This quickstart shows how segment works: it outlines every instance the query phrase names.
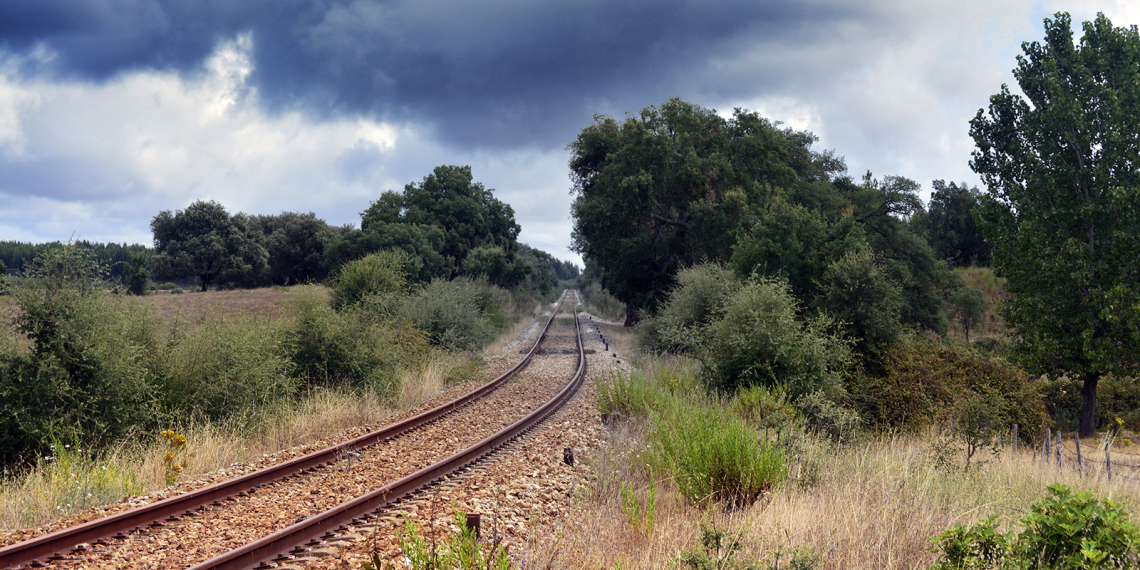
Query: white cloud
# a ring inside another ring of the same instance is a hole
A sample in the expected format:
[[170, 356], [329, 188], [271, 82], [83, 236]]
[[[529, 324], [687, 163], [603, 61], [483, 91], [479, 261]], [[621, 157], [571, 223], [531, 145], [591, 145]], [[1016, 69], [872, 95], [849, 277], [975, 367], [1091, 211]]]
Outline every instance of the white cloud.
[[[371, 148], [377, 161], [392, 152], [400, 138], [417, 136], [413, 129], [357, 118], [318, 121], [294, 112], [270, 116], [259, 107], [257, 93], [245, 84], [252, 67], [248, 56], [253, 44], [248, 35], [220, 45], [199, 73], [188, 77], [153, 71], [130, 72], [102, 85], [45, 78], [21, 79], [12, 63], [0, 69], [0, 144], [5, 153], [0, 169], [5, 175], [0, 190], [8, 199], [0, 218], [17, 218], [28, 207], [58, 223], [36, 226], [50, 232], [59, 224], [65, 235], [35, 235], [39, 239], [66, 239], [68, 221], [87, 234], [118, 234], [110, 226], [126, 223], [135, 229], [128, 233], [149, 239], [148, 220], [161, 209], [181, 208], [198, 199], [215, 199], [234, 212], [273, 213], [286, 209], [324, 213], [347, 209], [336, 223], [352, 222], [369, 197], [378, 194], [377, 186], [389, 182], [377, 169], [366, 169], [347, 178], [335, 176], [338, 159], [355, 148]], [[115, 211], [121, 218], [77, 216], [72, 204], [98, 205], [102, 212]]]

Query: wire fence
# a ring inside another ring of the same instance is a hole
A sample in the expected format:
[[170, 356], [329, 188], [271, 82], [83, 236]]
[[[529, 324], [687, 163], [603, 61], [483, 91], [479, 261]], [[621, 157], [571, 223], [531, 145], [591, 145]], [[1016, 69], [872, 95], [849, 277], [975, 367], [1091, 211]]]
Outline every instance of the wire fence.
[[[1045, 428], [1039, 445], [1035, 446], [1035, 452], [1040, 458], [1040, 468], [1045, 469], [1053, 469], [1064, 472], [1075, 472], [1081, 477], [1102, 473], [1110, 480], [1117, 478], [1140, 481], [1140, 452], [1130, 453], [1113, 448], [1117, 438], [1117, 432], [1111, 432], [1106, 435], [1102, 443], [1094, 447], [1082, 443], [1076, 431], [1066, 435], [1058, 429], [1055, 433], [1050, 428]], [[1014, 424], [1013, 429], [1013, 441], [1017, 441], [1018, 426]], [[1012, 450], [1016, 453], [1017, 446], [1015, 442]]]

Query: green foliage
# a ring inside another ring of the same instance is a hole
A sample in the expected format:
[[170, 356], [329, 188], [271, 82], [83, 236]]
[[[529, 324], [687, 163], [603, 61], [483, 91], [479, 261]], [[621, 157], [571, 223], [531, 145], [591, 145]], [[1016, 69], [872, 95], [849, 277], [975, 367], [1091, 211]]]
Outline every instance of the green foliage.
[[267, 275], [257, 283], [292, 284], [322, 281], [329, 275], [329, 268], [325, 265], [324, 252], [329, 242], [343, 232], [343, 228], [334, 228], [311, 212], [304, 214], [288, 212], [273, 216], [257, 216], [251, 221], [260, 231], [268, 257]]
[[1075, 43], [1068, 13], [1045, 21], [1045, 43], [1026, 42], [1014, 73], [1024, 96], [1004, 88], [990, 99], [989, 111], [979, 110], [970, 127], [976, 146], [971, 164], [988, 188], [977, 217], [987, 240], [993, 247], [995, 273], [1005, 278], [1010, 297], [1001, 307], [1006, 322], [1017, 329], [1017, 339], [1026, 360], [1037, 371], [1059, 374], [1069, 372], [1082, 377], [1084, 394], [1079, 433], [1088, 436], [1094, 432], [1097, 383], [1106, 372], [1124, 372], [1140, 363], [1140, 283], [1136, 254], [1140, 248], [1140, 207], [1140, 171], [1132, 167], [1139, 146], [1133, 133], [1140, 132], [1140, 33], [1134, 28], [1115, 28], [1103, 14], [1084, 24], [1084, 36]]
[[638, 340], [643, 350], [654, 352], [673, 352], [680, 353], [694, 350], [699, 343], [699, 330], [710, 323], [732, 294], [740, 289], [742, 283], [731, 270], [719, 264], [711, 263], [698, 265], [680, 270], [675, 277], [675, 283], [666, 300], [652, 317], [646, 318], [636, 326]]
[[1140, 552], [1136, 549], [1140, 538], [1140, 528], [1130, 521], [1127, 513], [1118, 505], [1109, 500], [1098, 501], [1090, 494], [1083, 492], [1073, 493], [1067, 486], [1056, 484], [1048, 487], [1049, 496], [1034, 504], [1022, 522], [1024, 530], [1016, 536], [1011, 532], [1004, 535], [997, 532], [993, 516], [967, 529], [960, 524], [932, 538], [932, 549], [940, 555], [931, 570], [969, 569], [1052, 569], [1131, 568], [1140, 563]]
[[174, 335], [164, 352], [161, 372], [156, 381], [165, 413], [180, 419], [187, 417], [220, 420], [237, 419], [254, 422], [286, 403], [299, 387], [292, 374], [293, 364], [282, 349], [284, 334], [281, 328], [254, 318], [231, 319], [220, 317], [205, 321], [197, 331]]
[[127, 289], [131, 294], [139, 296], [146, 295], [150, 280], [149, 259], [145, 254], [140, 253], [133, 255], [124, 273], [127, 284]]
[[968, 287], [963, 287], [951, 295], [949, 302], [950, 311], [953, 317], [963, 329], [968, 344], [970, 329], [975, 327], [984, 316], [988, 306], [981, 291]]
[[819, 390], [802, 396], [795, 401], [795, 407], [803, 419], [805, 427], [810, 431], [822, 436], [826, 436], [834, 441], [849, 441], [859, 434], [862, 421], [858, 413], [841, 405], [823, 391]]
[[231, 282], [256, 281], [258, 275], [266, 269], [268, 256], [259, 231], [245, 214], [230, 215], [223, 206], [213, 201], [207, 202], [198, 201], [172, 215], [170, 211], [161, 211], [151, 222], [156, 254], [153, 263], [153, 273], [157, 279], [177, 279], [187, 276], [194, 276], [204, 292], [213, 284]]
[[820, 281], [821, 291], [815, 302], [815, 306], [839, 321], [846, 336], [854, 341], [857, 349], [864, 353], [887, 346], [895, 341], [902, 331], [900, 316], [902, 302], [900, 290], [893, 282], [886, 271], [867, 249], [848, 252], [827, 267]]
[[948, 184], [943, 180], [933, 180], [932, 193], [928, 209], [917, 213], [910, 219], [910, 226], [929, 243], [937, 258], [944, 260], [952, 267], [987, 266], [991, 263], [991, 247], [985, 240], [975, 221], [974, 212], [980, 208], [981, 194], [978, 189], [969, 187], [966, 183], [956, 184], [952, 182]]
[[407, 275], [414, 274], [415, 260], [402, 250], [393, 249], [370, 254], [365, 257], [350, 262], [341, 267], [330, 282], [332, 294], [332, 306], [338, 310], [353, 306], [370, 296], [386, 296], [402, 294], [408, 288]]
[[852, 215], [844, 215], [831, 222], [824, 213], [781, 199], [774, 199], [762, 212], [757, 223], [741, 235], [733, 248], [731, 263], [738, 275], [745, 277], [754, 274], [786, 278], [795, 295], [806, 302], [812, 301], [819, 292], [821, 279], [828, 266], [839, 259], [847, 252], [867, 249], [864, 233]]
[[646, 498], [643, 503], [636, 495], [632, 486], [622, 482], [620, 490], [622, 505], [627, 521], [636, 533], [650, 534], [654, 528], [656, 511], [656, 483], [650, 473], [649, 483], [646, 489]]
[[669, 399], [664, 406], [651, 414], [653, 430], [647, 436], [649, 447], [643, 454], [652, 471], [670, 473], [681, 494], [689, 501], [698, 504], [717, 503], [740, 508], [750, 505], [762, 495], [782, 483], [786, 475], [785, 457], [779, 448], [757, 437], [756, 431], [744, 420], [717, 406], [692, 404], [680, 399]]
[[[505, 549], [496, 541], [488, 548], [481, 545], [475, 536], [474, 530], [466, 527], [466, 512], [456, 509], [455, 525], [461, 530], [456, 534], [449, 534], [448, 539], [441, 541], [422, 536], [414, 523], [405, 517], [404, 528], [399, 537], [399, 543], [411, 568], [417, 570], [507, 570], [511, 567], [509, 557]], [[374, 557], [373, 564], [364, 564], [365, 570], [380, 570], [378, 558]]]
[[[92, 259], [107, 268], [109, 279], [116, 280], [121, 278], [132, 257], [138, 254], [152, 254], [153, 250], [147, 246], [138, 244], [94, 243], [84, 240], [70, 240], [66, 243], [85, 250]], [[15, 276], [24, 274], [24, 265], [32, 263], [36, 257], [47, 250], [62, 247], [66, 245], [57, 241], [36, 244], [13, 241], [0, 241], [0, 265], [6, 268], [7, 273]], [[0, 270], [0, 275], [6, 272]]]
[[1046, 419], [1044, 403], [1035, 383], [1024, 371], [1002, 359], [986, 357], [968, 348], [950, 345], [918, 337], [903, 337], [888, 350], [881, 369], [870, 370], [849, 379], [848, 386], [855, 408], [871, 427], [917, 431], [937, 420], [940, 410], [947, 409], [960, 400], [987, 394], [997, 395], [1004, 400], [1009, 422], [1023, 426], [1022, 434], [1028, 433], [1030, 426], [1041, 426]]
[[970, 394], [956, 401], [944, 412], [943, 417], [949, 424], [950, 432], [956, 442], [963, 446], [966, 457], [965, 469], [969, 470], [972, 458], [979, 450], [989, 449], [995, 454], [1003, 443], [1003, 439], [1009, 432], [1011, 424], [1007, 411], [1010, 404], [1000, 395], [987, 392]]
[[792, 405], [786, 391], [781, 387], [755, 386], [748, 386], [739, 390], [729, 402], [733, 413], [761, 428], [774, 430], [781, 432], [796, 427], [799, 414], [796, 407]]
[[440, 252], [444, 246], [444, 229], [425, 225], [402, 223], [374, 224], [361, 231], [350, 231], [329, 241], [324, 252], [325, 265], [335, 274], [344, 264], [372, 253], [392, 249], [400, 249], [407, 253], [410, 258], [418, 260], [416, 272], [409, 275], [412, 280], [425, 283], [437, 278], [450, 278], [455, 272], [455, 261], [444, 257]]
[[[1135, 377], [1109, 374], [1100, 379], [1098, 386], [1098, 404], [1096, 410], [1096, 420], [1099, 425], [1113, 425], [1117, 417], [1124, 421], [1124, 426], [1135, 431], [1140, 430], [1140, 384]], [[1045, 403], [1047, 411], [1052, 418], [1058, 429], [1073, 430], [1077, 428], [1082, 405], [1082, 383], [1079, 379], [1068, 376], [1052, 377], [1044, 376], [1036, 382]]]
[[995, 521], [998, 515], [994, 515], [968, 528], [960, 523], [932, 538], [933, 545], [930, 550], [939, 554], [938, 560], [931, 566], [931, 570], [1000, 570], [1008, 568], [1016, 568], [1008, 558], [1015, 541], [1012, 535], [1004, 535], [997, 531]]
[[287, 308], [283, 347], [293, 366], [293, 374], [307, 386], [346, 387], [369, 390], [384, 396], [394, 392], [399, 367], [410, 368], [426, 359], [429, 349], [426, 337], [415, 329], [397, 324], [388, 319], [372, 319], [366, 311], [350, 312], [333, 310], [316, 289], [303, 289], [291, 300]]
[[0, 459], [12, 460], [32, 452], [42, 452], [54, 438], [97, 446], [111, 442], [153, 417], [154, 397], [147, 384], [152, 372], [146, 364], [154, 346], [148, 346], [146, 330], [153, 325], [121, 300], [102, 294], [106, 269], [94, 261], [90, 252], [71, 243], [42, 251], [33, 263], [24, 267], [26, 277], [19, 281], [13, 294], [19, 311], [13, 317], [12, 327], [31, 342], [26, 351], [9, 338], [0, 366]]
[[438, 279], [431, 282], [403, 302], [398, 310], [398, 315], [426, 334], [431, 343], [446, 349], [458, 351], [476, 350], [491, 341], [508, 323], [509, 318], [506, 311], [508, 296], [504, 290], [482, 281], [471, 281], [463, 278], [452, 281]]
[[808, 147], [816, 140], [810, 133], [782, 130], [757, 114], [737, 110], [731, 119], [724, 119], [715, 112], [674, 98], [657, 107], [648, 107], [620, 122], [609, 116], [599, 116], [569, 145], [572, 155], [570, 165], [577, 195], [572, 208], [575, 250], [600, 264], [602, 285], [636, 313], [655, 309], [678, 270], [703, 260], [727, 261], [748, 204], [760, 202], [776, 188], [790, 186], [800, 177], [825, 177], [838, 166], [830, 157], [812, 154]]
[[463, 262], [460, 273], [473, 278], [483, 278], [494, 285], [505, 288], [513, 288], [528, 276], [529, 268], [525, 262], [512, 262], [511, 257], [500, 246], [483, 245], [470, 250]]
[[[833, 323], [826, 317], [798, 318], [798, 302], [790, 293], [785, 282], [764, 279], [750, 282], [739, 288], [716, 311], [708, 323], [694, 332], [693, 354], [703, 365], [707, 382], [716, 389], [730, 392], [749, 385], [784, 386], [794, 398], [820, 389], [835, 395], [842, 391], [842, 373], [850, 361], [848, 343], [829, 333]], [[675, 342], [689, 342], [686, 338], [673, 335], [665, 338]]]
[[702, 523], [700, 527], [699, 544], [679, 556], [677, 560], [681, 568], [692, 570], [759, 570], [759, 567], [737, 560], [736, 555], [742, 547], [744, 538], [743, 533], [732, 533], [717, 528], [714, 523]]

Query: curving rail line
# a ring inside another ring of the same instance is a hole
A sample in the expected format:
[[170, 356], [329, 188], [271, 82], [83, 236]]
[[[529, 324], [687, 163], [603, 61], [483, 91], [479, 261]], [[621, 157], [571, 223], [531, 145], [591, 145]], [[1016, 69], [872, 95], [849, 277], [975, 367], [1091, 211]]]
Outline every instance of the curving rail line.
[[[122, 537], [136, 530], [168, 520], [175, 520], [182, 514], [214, 504], [228, 497], [245, 494], [270, 482], [288, 478], [334, 462], [345, 452], [367, 447], [396, 437], [432, 422], [493, 391], [526, 367], [538, 351], [567, 296], [565, 292], [537, 339], [521, 360], [494, 380], [450, 402], [346, 442], [232, 479], [136, 508], [0, 548], [0, 569], [35, 564], [60, 557], [86, 543], [97, 543], [110, 537]], [[261, 562], [261, 567], [270, 568], [267, 560], [287, 558], [298, 545], [363, 518], [391, 503], [449, 474], [464, 468], [528, 430], [559, 407], [573, 395], [585, 374], [585, 357], [577, 313], [575, 308], [579, 365], [574, 377], [560, 393], [541, 407], [509, 427], [448, 458], [354, 500], [312, 517], [260, 540], [194, 567], [198, 569], [211, 568], [252, 568]]]

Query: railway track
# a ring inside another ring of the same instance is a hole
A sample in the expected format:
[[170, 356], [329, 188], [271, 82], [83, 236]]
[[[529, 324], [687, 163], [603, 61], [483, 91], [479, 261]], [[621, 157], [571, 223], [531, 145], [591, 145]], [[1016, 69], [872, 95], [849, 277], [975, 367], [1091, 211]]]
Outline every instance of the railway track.
[[472, 464], [534, 426], [572, 396], [585, 375], [585, 355], [576, 310], [572, 325], [558, 323], [559, 310], [567, 300], [578, 301], [574, 292], [566, 292], [531, 348], [516, 365], [488, 384], [447, 404], [341, 444], [253, 473], [115, 515], [68, 528], [0, 549], [0, 567], [45, 566], [64, 568], [115, 567], [192, 568], [272, 568], [296, 558], [353, 523], [371, 518], [390, 504]]

